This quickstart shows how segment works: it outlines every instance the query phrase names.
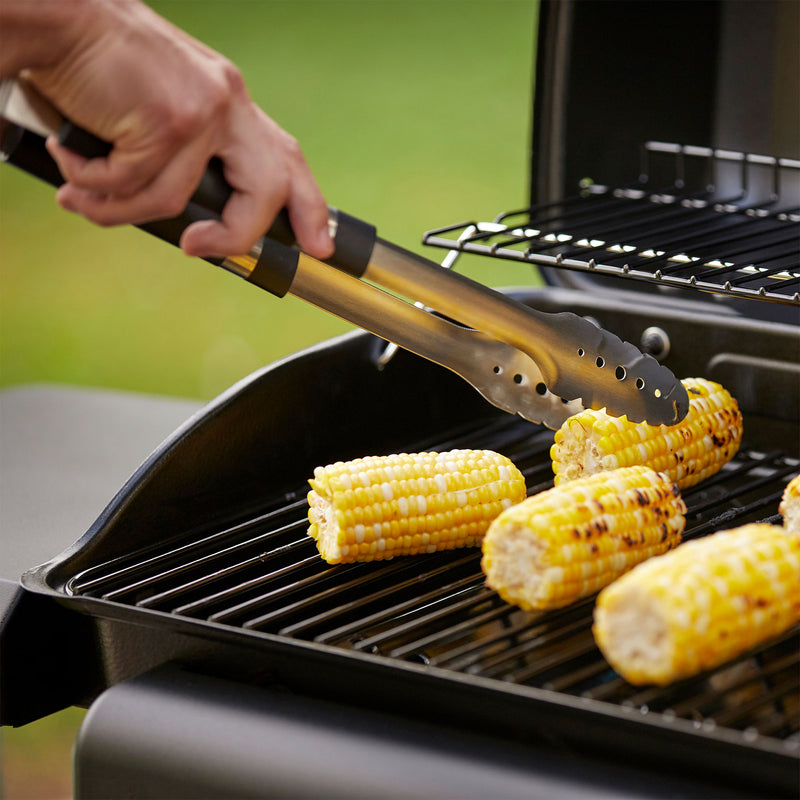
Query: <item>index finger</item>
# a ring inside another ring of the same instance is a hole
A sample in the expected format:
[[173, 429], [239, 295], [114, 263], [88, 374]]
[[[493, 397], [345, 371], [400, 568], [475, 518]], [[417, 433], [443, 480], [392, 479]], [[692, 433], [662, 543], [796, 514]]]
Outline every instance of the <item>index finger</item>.
[[104, 192], [120, 196], [129, 196], [137, 193], [147, 186], [160, 174], [174, 154], [165, 150], [152, 153], [146, 157], [137, 153], [113, 148], [107, 156], [88, 158], [60, 144], [55, 137], [48, 137], [46, 144], [48, 151], [55, 161], [65, 181], [85, 190]]

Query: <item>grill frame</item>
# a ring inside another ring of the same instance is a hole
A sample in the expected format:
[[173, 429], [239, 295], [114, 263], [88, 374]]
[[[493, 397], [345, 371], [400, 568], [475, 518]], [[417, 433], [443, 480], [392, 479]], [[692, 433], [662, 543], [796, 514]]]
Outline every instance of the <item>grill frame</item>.
[[[678, 725], [689, 723], [715, 740], [720, 712], [732, 717], [734, 704], [725, 691], [708, 688], [738, 665], [757, 666], [729, 690], [732, 694], [760, 685], [767, 689], [776, 675], [800, 664], [800, 652], [791, 652], [798, 629], [777, 643], [713, 672], [710, 677], [684, 682], [687, 689], [633, 689], [612, 673], [597, 652], [589, 632], [592, 599], [555, 613], [528, 615], [511, 608], [483, 586], [478, 553], [474, 550], [443, 553], [425, 559], [401, 558], [378, 564], [328, 568], [320, 563], [313, 544], [305, 534], [305, 503], [295, 502], [253, 522], [171, 550], [163, 548], [156, 559], [129, 558], [130, 564], [99, 565], [70, 579], [65, 588], [69, 595], [158, 613], [170, 619], [184, 618], [231, 627], [270, 642], [302, 641], [312, 645], [330, 645], [326, 653], [348, 651], [395, 664], [420, 661], [441, 675], [456, 673], [493, 684], [493, 696], [512, 685], [546, 692], [602, 706], [588, 709], [594, 714], [607, 713], [607, 706], [648, 714], [657, 704], [667, 707], [653, 716], [674, 723], [678, 706], [697, 716], [699, 708], [720, 708], [693, 720], [682, 718]], [[800, 471], [800, 459], [744, 454], [698, 490], [685, 493], [690, 517], [698, 521], [687, 530], [687, 538], [694, 538], [716, 528], [753, 520], [776, 521], [775, 508], [786, 480]], [[749, 725], [721, 726], [724, 741], [740, 740], [752, 745], [741, 765], [749, 772], [764, 752], [800, 758], [800, 719], [793, 737], [782, 746], [777, 738], [756, 734], [759, 713], [784, 702], [795, 687], [795, 682], [784, 676], [785, 689], [760, 699]], [[257, 596], [256, 610], [236, 621], [234, 612], [243, 615], [244, 593], [251, 587], [237, 575], [239, 567], [255, 562], [259, 585], [281, 579], [272, 613], [257, 613], [265, 598]], [[530, 674], [554, 672], [559, 680], [567, 682], [572, 658], [593, 653], [592, 668], [601, 670], [589, 687], [577, 693], [554, 688], [549, 681], [530, 683]], [[522, 467], [533, 492], [547, 487], [530, 479], [540, 470], [550, 434], [540, 430], [531, 446], [533, 462], [523, 463], [517, 451], [510, 454]], [[218, 582], [228, 587], [232, 610], [200, 613], [200, 600], [188, 608], [181, 596], [196, 589], [199, 582], [205, 606], [220, 599], [211, 587]], [[273, 537], [280, 540], [292, 528], [290, 545], [277, 544], [262, 555], [229, 564], [228, 550], [251, 550], [250, 529], [265, 529], [255, 548], [256, 552]], [[438, 615], [474, 643], [460, 652], [449, 653], [450, 627], [439, 629]], [[491, 657], [482, 669], [452, 661], [476, 649], [489, 646]], [[726, 510], [699, 521], [703, 508], [719, 511], [736, 501], [737, 494], [758, 495], [755, 501], [739, 505], [739, 518]], [[404, 595], [408, 585], [412, 597], [368, 613], [385, 595]], [[778, 664], [757, 665], [766, 654], [786, 649]], [[170, 590], [160, 592], [145, 582], [141, 573], [152, 574], [152, 583], [164, 583]], [[392, 622], [388, 629], [363, 639], [380, 621]], [[512, 660], [517, 665], [494, 671], [492, 663]], [[525, 735], [516, 715], [510, 725], [516, 734]], [[321, 620], [325, 615], [339, 621], [333, 630]], [[204, 561], [199, 579], [191, 576], [192, 568]], [[437, 640], [443, 642], [439, 656], [428, 655], [428, 648], [438, 649]], [[515, 424], [525, 442], [527, 424]], [[773, 489], [765, 495], [755, 476]], [[489, 607], [476, 616], [468, 606]], [[498, 443], [497, 431], [491, 431], [489, 444]], [[402, 640], [381, 648], [380, 641]], [[407, 632], [417, 638], [401, 643]], [[793, 725], [785, 713], [781, 725]], [[314, 633], [314, 628], [327, 627], [327, 633]], [[131, 576], [121, 587], [122, 574]], [[462, 443], [446, 442], [442, 449]]]

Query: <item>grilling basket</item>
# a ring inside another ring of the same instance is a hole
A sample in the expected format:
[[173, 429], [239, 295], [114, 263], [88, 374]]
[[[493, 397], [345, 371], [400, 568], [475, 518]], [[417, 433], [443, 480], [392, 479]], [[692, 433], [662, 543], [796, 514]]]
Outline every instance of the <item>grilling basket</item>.
[[[307, 481], [318, 465], [368, 455], [468, 447], [492, 449], [509, 457], [524, 474], [529, 495], [551, 487], [551, 430], [581, 396], [568, 377], [552, 392], [542, 354], [524, 383], [537, 402], [531, 414], [516, 399], [488, 402], [452, 369], [364, 331], [328, 341], [258, 371], [219, 396], [168, 438], [131, 477], [84, 536], [64, 553], [23, 575], [21, 587], [3, 583], [2, 723], [19, 725], [71, 704], [91, 707], [76, 749], [76, 790], [80, 796], [194, 796], [223, 791], [229, 796], [417, 796], [447, 793], [468, 796], [794, 797], [800, 790], [800, 644], [798, 627], [715, 669], [664, 687], [629, 685], [603, 659], [590, 632], [594, 597], [551, 612], [522, 612], [486, 587], [477, 549], [332, 566], [321, 560], [307, 532]], [[786, 483], [800, 472], [800, 174], [796, 102], [769, 87], [785, 86], [792, 58], [741, 59], [741, 52], [781, 54], [796, 46], [796, 5], [789, 3], [693, 3], [691, 24], [668, 3], [544, 1], [539, 19], [531, 167], [532, 207], [436, 228], [423, 236], [452, 269], [462, 252], [527, 262], [538, 268], [547, 285], [503, 290], [509, 308], [571, 316], [626, 345], [625, 377], [699, 376], [721, 383], [737, 398], [744, 420], [744, 440], [736, 456], [715, 475], [686, 490], [686, 540], [758, 520], [779, 523], [778, 503]], [[346, 771], [325, 770], [337, 747], [352, 762]], [[692, 58], [691, 68], [675, 58], [676, 41]], [[624, 403], [619, 376], [607, 384]], [[369, 762], [351, 760], [366, 746]]]

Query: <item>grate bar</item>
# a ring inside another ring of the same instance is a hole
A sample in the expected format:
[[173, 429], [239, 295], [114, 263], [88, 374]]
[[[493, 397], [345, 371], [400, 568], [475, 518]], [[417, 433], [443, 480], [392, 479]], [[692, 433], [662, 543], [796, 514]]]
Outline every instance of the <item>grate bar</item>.
[[[547, 628], [540, 634], [515, 646], [510, 646], [505, 650], [482, 661], [479, 669], [475, 665], [470, 671], [483, 675], [513, 682], [523, 682], [538, 673], [540, 669], [546, 669], [551, 663], [548, 659], [572, 660], [572, 648], [581, 648], [585, 643], [584, 635], [589, 633], [590, 621], [583, 617], [556, 629]], [[524, 660], [532, 654], [536, 654], [532, 664]], [[550, 648], [554, 648], [555, 652], [549, 655]], [[590, 649], [596, 650], [593, 641]]]
[[[484, 659], [496, 656], [499, 645], [513, 644], [519, 642], [522, 637], [530, 640], [555, 628], [563, 625], [576, 615], [580, 615], [585, 610], [583, 602], [570, 608], [554, 611], [547, 614], [540, 612], [523, 613], [515, 610], [507, 614], [503, 625], [495, 633], [481, 637], [478, 641], [469, 642], [445, 654], [441, 659], [433, 661], [461, 671], [475, 669]], [[516, 616], [517, 622], [509, 621]]]
[[274, 533], [275, 526], [280, 527], [280, 519], [293, 516], [296, 512], [303, 513], [306, 503], [304, 499], [287, 503], [281, 508], [249, 520], [239, 525], [199, 537], [195, 533], [189, 541], [181, 545], [151, 554], [145, 553], [133, 554], [110, 564], [88, 569], [72, 577], [67, 588], [76, 594], [93, 595], [97, 587], [102, 586], [105, 593], [101, 596], [107, 599], [117, 599], [120, 595], [107, 588], [114, 585], [117, 581], [124, 581], [130, 590], [136, 586], [129, 581], [137, 574], [145, 574], [172, 562], [183, 564], [187, 554], [208, 551], [212, 557], [218, 552], [218, 543], [228, 541], [256, 529], [269, 528]]
[[[306, 618], [299, 622], [281, 629], [281, 635], [294, 636], [305, 634], [328, 621], [346, 616], [382, 599], [397, 595], [410, 588], [417, 588], [422, 583], [435, 579], [444, 573], [450, 573], [462, 565], [471, 564], [475, 559], [471, 554], [455, 563], [445, 563], [435, 570], [429, 571], [421, 575], [415, 572], [411, 577], [388, 586], [378, 591], [344, 604], [327, 609], [323, 612]], [[454, 581], [451, 585], [451, 591], [456, 595], [466, 588], [473, 588], [475, 581], [474, 572], [466, 578]], [[434, 601], [438, 593], [432, 592], [421, 594], [415, 591], [414, 596], [415, 605], [425, 604]]]
[[[371, 597], [371, 585], [387, 581], [394, 586], [404, 573], [411, 573], [411, 580], [416, 580], [419, 573], [413, 559], [405, 560], [392, 560], [384, 562], [377, 562], [367, 565], [359, 564], [347, 565], [354, 576], [350, 581], [335, 580], [333, 586], [322, 591], [317, 591], [294, 602], [284, 602], [287, 598], [283, 596], [300, 594], [314, 578], [306, 579], [288, 586], [268, 599], [276, 599], [280, 595], [281, 603], [279, 607], [244, 622], [243, 627], [251, 629], [262, 629], [281, 620], [309, 611], [314, 605], [334, 599], [351, 591], [366, 592], [363, 597]], [[325, 571], [335, 578], [337, 574], [341, 577], [341, 570], [337, 567]], [[448, 554], [445, 552], [433, 554], [433, 558]]]
[[[465, 631], [468, 627], [474, 629], [480, 617], [470, 618], [469, 623], [461, 623], [437, 630], [433, 633], [421, 638], [413, 639], [404, 645], [390, 651], [391, 656], [397, 658], [404, 658], [411, 654], [417, 654], [426, 650], [440, 647], [445, 642], [454, 636]], [[494, 593], [484, 590], [482, 586], [477, 587], [480, 592], [476, 598], [465, 598], [441, 610], [426, 615], [420, 620], [423, 624], [412, 627], [408, 626], [401, 626], [392, 631], [395, 637], [410, 632], [416, 632], [420, 629], [446, 620], [461, 612], [468, 611], [478, 605], [494, 598]], [[494, 618], [494, 613], [490, 612], [489, 619]], [[428, 661], [436, 660], [426, 655]], [[482, 576], [479, 580], [483, 583]]]
[[[437, 602], [427, 602], [421, 606], [417, 606], [417, 612], [412, 618], [407, 615], [397, 618], [397, 624], [386, 630], [377, 633], [359, 642], [357, 649], [387, 649], [387, 642], [400, 638], [409, 631], [414, 632], [433, 623], [437, 623], [446, 618], [460, 612], [467, 612], [493, 598], [494, 594], [475, 582], [482, 580], [473, 573], [472, 579], [468, 588], [472, 592], [465, 597], [465, 589], [460, 589], [453, 595], [447, 594], [443, 596], [440, 589]], [[404, 657], [410, 654], [418, 654], [422, 647], [416, 644], [391, 650], [389, 654], [396, 658]]]
[[577, 694], [577, 687], [590, 680], [596, 680], [602, 675], [610, 673], [610, 668], [604, 659], [596, 659], [585, 666], [564, 674], [551, 677], [542, 684], [542, 688], [558, 692], [567, 692], [571, 694]]
[[[786, 697], [796, 686], [795, 676], [788, 676], [773, 687], [760, 693], [755, 697], [726, 711], [716, 712], [713, 717], [717, 724], [725, 727], [740, 728], [753, 723], [750, 721], [768, 706], [777, 702]], [[787, 723], [787, 715], [783, 714], [783, 723]], [[759, 727], [757, 721], [754, 726]]]
[[[240, 572], [264, 563], [265, 559], [280, 557], [294, 558], [297, 550], [307, 548], [305, 539], [265, 551], [262, 546], [273, 533], [269, 532], [248, 541], [198, 559], [188, 561], [183, 565], [156, 574], [130, 587], [125, 587], [116, 591], [120, 593], [160, 583], [172, 584], [168, 588], [140, 600], [136, 603], [143, 608], [150, 608], [166, 604], [199, 589], [205, 588], [225, 579], [237, 579]], [[175, 583], [176, 576], [185, 572], [195, 570], [226, 559], [231, 556], [236, 555], [243, 549], [251, 549], [254, 545], [258, 545], [259, 552], [244, 559], [225, 564], [219, 568], [204, 571], [201, 576], [181, 583]], [[299, 525], [293, 524], [282, 529], [276, 533], [295, 532]]]
[[[378, 634], [366, 639], [368, 632], [383, 624], [388, 624], [393, 620], [406, 618], [420, 607], [426, 608], [441, 598], [441, 590], [437, 587], [429, 592], [361, 618], [316, 636], [314, 640], [321, 643], [330, 643], [339, 640], [350, 640], [355, 649], [376, 651], [384, 638], [383, 634]], [[454, 584], [454, 590], [456, 594], [468, 588], [475, 589], [474, 579], [467, 578]], [[493, 598], [495, 593], [487, 591], [475, 599], [476, 603], [483, 602], [486, 597]], [[397, 633], [397, 628], [392, 629]]]
[[[270, 572], [242, 582], [237, 581], [229, 585], [224, 589], [205, 595], [199, 599], [172, 608], [173, 613], [186, 616], [198, 616], [204, 613], [215, 616], [211, 609], [230, 599], [236, 599], [254, 590], [276, 582], [286, 575], [296, 576], [298, 572], [309, 571], [319, 573], [319, 559], [314, 555], [302, 558], [302, 554], [308, 550], [307, 541], [303, 539], [282, 548], [267, 552], [256, 558], [254, 563], [263, 563], [268, 559], [274, 559], [277, 555], [289, 557], [290, 563], [286, 566], [278, 569], [274, 564]], [[176, 596], [169, 592], [164, 592], [159, 599]], [[225, 572], [225, 577], [232, 577], [235, 571], [231, 569]], [[204, 586], [199, 580], [195, 585]]]
[[[649, 687], [635, 692], [624, 702], [637, 707], [658, 705], [663, 708], [669, 708], [670, 712], [685, 716], [697, 713], [705, 695], [707, 704], [714, 700], [720, 703], [720, 697], [710, 698], [705, 676], [684, 681], [683, 686], [692, 688], [693, 695], [690, 700], [680, 700], [678, 691], [674, 690], [665, 692], [663, 687]], [[760, 664], [758, 669], [740, 670], [761, 657], [756, 652], [740, 658], [738, 662], [727, 668], [727, 674], [734, 677], [727, 679], [726, 691], [732, 696], [737, 696], [763, 686], [769, 686], [773, 677], [798, 664], [798, 653], [790, 653], [767, 664]], [[715, 718], [719, 723], [719, 718], [715, 714]], [[688, 693], [684, 687], [683, 693]], [[673, 704], [673, 695], [676, 699]]]
[[596, 646], [590, 630], [586, 629], [584, 637], [571, 637], [568, 646], [559, 648], [553, 655], [538, 658], [536, 664], [507, 674], [504, 679], [516, 683], [527, 683], [547, 673], [557, 669], [562, 670], [571, 662], [585, 655], [596, 652]]

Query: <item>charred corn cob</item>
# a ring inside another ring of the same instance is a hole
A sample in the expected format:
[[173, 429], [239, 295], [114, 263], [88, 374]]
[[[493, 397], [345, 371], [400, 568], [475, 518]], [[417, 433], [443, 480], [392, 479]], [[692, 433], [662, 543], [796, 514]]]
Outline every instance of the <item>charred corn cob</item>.
[[586, 410], [567, 419], [556, 433], [551, 455], [556, 484], [586, 475], [636, 464], [643, 464], [667, 475], [683, 489], [693, 486], [716, 472], [737, 453], [742, 437], [742, 417], [735, 399], [719, 384], [699, 378], [682, 380], [690, 399], [688, 415], [675, 426], [653, 426], [646, 423], [632, 423], [625, 417], [616, 418], [602, 411]]
[[630, 683], [664, 685], [717, 666], [791, 627], [800, 620], [800, 537], [788, 534], [782, 527], [765, 524], [749, 524], [686, 543], [667, 554], [639, 566], [599, 593], [593, 630], [596, 642], [611, 665]]
[[362, 458], [317, 468], [309, 484], [309, 533], [316, 541], [321, 555], [329, 563], [377, 560], [479, 544], [490, 523], [502, 510], [526, 498], [525, 478], [508, 458], [488, 450], [452, 450], [440, 453], [431, 452]]
[[788, 483], [783, 493], [780, 505], [779, 510], [783, 518], [783, 524], [786, 530], [792, 533], [800, 534], [800, 474]]
[[492, 523], [482, 545], [482, 566], [488, 586], [496, 590], [503, 599], [526, 610], [543, 610], [564, 606], [595, 592], [638, 563], [678, 545], [685, 523], [685, 506], [676, 486], [662, 475], [646, 467], [637, 466], [586, 477], [540, 493], [505, 511]]

